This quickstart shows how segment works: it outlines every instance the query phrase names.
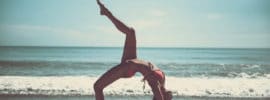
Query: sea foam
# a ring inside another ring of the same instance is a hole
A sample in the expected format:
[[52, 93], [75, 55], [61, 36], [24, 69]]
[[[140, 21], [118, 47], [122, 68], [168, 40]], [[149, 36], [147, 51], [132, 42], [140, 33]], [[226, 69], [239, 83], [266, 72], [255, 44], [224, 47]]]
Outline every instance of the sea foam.
[[[266, 78], [258, 78], [254, 79], [246, 78], [186, 78], [170, 77], [166, 77], [166, 87], [173, 92], [174, 96], [196, 96], [219, 97], [270, 97], [270, 79]], [[0, 95], [94, 95], [93, 83], [98, 79], [96, 77], [80, 76], [71, 76], [53, 77], [55, 76], [47, 77], [36, 77], [14, 76], [0, 76]], [[152, 95], [151, 89], [147, 84], [145, 90], [142, 89], [143, 84], [140, 77], [134, 77], [127, 79], [120, 79], [115, 82], [104, 89], [104, 94], [107, 95]]]

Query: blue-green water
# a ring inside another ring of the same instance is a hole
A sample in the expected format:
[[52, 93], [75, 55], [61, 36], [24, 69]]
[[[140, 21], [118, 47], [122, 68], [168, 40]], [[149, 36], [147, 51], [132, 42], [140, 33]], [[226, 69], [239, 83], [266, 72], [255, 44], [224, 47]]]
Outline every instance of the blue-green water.
[[[6, 47], [0, 47], [0, 75], [5, 76], [11, 75], [20, 76], [71, 76], [75, 75], [98, 76], [108, 69], [114, 66], [119, 63], [122, 55], [122, 48], [103, 48], [87, 47], [83, 48], [69, 47]], [[169, 76], [186, 77], [198, 76], [217, 77], [233, 77], [239, 74], [244, 73], [251, 75], [255, 74], [261, 76], [265, 75], [270, 73], [270, 49], [222, 49], [200, 48], [139, 48], [138, 51], [138, 58], [146, 60], [153, 62], [166, 72]]]
[[[190, 79], [195, 83], [197, 78], [203, 78], [206, 85], [218, 81], [229, 81], [237, 78], [233, 87], [232, 85], [216, 83], [214, 88], [207, 86], [203, 87], [202, 90], [193, 90], [188, 87], [186, 92], [184, 88], [175, 89], [175, 95], [194, 96], [202, 95], [217, 96], [245, 96], [266, 97], [270, 96], [270, 49], [246, 49], [212, 48], [138, 48], [138, 58], [150, 61], [154, 63], [165, 72], [169, 80], [168, 84], [175, 79], [181, 86], [181, 81], [184, 79]], [[20, 94], [19, 90], [26, 94], [30, 93], [29, 91], [39, 94], [45, 94], [41, 90], [45, 87], [49, 89], [54, 88], [55, 94], [58, 95], [57, 89], [68, 89], [66, 88], [56, 88], [58, 83], [51, 83], [45, 80], [46, 78], [57, 79], [60, 77], [70, 77], [65, 79], [69, 81], [72, 79], [80, 79], [84, 77], [92, 82], [106, 71], [119, 63], [122, 55], [122, 48], [92, 47], [0, 47], [0, 83], [2, 87], [0, 85], [0, 93], [5, 94], [16, 93]], [[22, 86], [14, 86], [18, 83], [14, 81], [22, 81], [22, 84], [30, 84], [29, 80], [34, 80], [47, 83], [44, 87], [40, 86], [35, 88], [28, 85]], [[242, 88], [249, 88], [245, 90], [240, 89], [239, 91], [235, 90], [234, 89], [241, 85], [241, 82], [249, 87], [244, 87]], [[258, 80], [258, 86], [252, 86], [256, 83], [247, 84], [253, 80]], [[206, 94], [188, 94], [195, 91], [202, 91]], [[79, 90], [78, 94], [82, 94], [93, 93], [90, 91], [84, 92], [82, 93]], [[225, 88], [229, 88], [228, 90], [220, 91], [218, 87]], [[11, 82], [6, 82], [7, 78], [15, 80]], [[141, 74], [136, 74], [136, 77], [141, 77]], [[235, 95], [234, 92], [242, 92], [239, 94]], [[90, 85], [86, 88], [92, 88]], [[13, 93], [9, 91], [14, 90]]]

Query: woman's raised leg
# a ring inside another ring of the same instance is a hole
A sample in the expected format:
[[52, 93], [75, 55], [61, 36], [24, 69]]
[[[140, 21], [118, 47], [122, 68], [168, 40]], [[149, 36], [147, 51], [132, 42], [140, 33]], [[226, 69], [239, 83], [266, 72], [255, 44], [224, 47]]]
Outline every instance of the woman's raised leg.
[[108, 17], [116, 27], [117, 29], [127, 35], [126, 36], [126, 37], [124, 49], [121, 62], [125, 62], [128, 59], [135, 59], [137, 58], [136, 45], [136, 39], [135, 30], [133, 28], [129, 27], [122, 22], [114, 16], [113, 15], [99, 0], [97, 0], [101, 10], [101, 15], [104, 15]]
[[126, 38], [125, 42], [124, 49], [121, 62], [124, 62], [129, 59], [136, 59], [137, 57], [136, 41], [136, 37], [135, 32], [133, 33], [126, 34]]

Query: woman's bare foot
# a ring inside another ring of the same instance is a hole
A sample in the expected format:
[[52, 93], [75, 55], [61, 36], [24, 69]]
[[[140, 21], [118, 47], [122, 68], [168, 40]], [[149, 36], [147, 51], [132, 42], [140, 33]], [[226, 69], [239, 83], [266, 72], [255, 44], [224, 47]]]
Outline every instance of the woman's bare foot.
[[104, 6], [105, 5], [101, 3], [100, 0], [97, 0], [97, 2], [100, 8], [100, 14], [103, 15], [110, 15], [112, 13]]

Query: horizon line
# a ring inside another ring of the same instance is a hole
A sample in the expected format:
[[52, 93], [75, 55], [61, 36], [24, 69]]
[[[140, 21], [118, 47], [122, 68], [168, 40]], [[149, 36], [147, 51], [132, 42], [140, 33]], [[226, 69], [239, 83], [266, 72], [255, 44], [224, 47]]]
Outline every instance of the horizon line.
[[[62, 48], [76, 48], [74, 47], [81, 48], [124, 48], [121, 46], [48, 46], [44, 45], [40, 46], [36, 45], [0, 45], [0, 47], [38, 47], [57, 48], [57, 47]], [[161, 47], [157, 46], [141, 46], [136, 48], [203, 48], [201, 49], [206, 48], [221, 49], [270, 49], [270, 47], [183, 47], [177, 46], [173, 47], [159, 46]]]

